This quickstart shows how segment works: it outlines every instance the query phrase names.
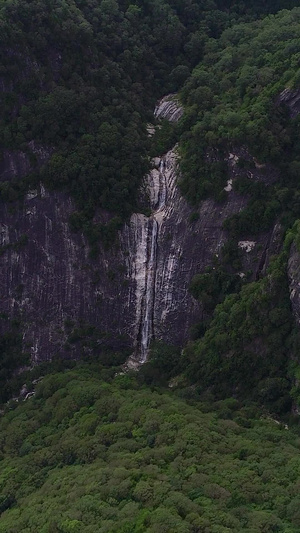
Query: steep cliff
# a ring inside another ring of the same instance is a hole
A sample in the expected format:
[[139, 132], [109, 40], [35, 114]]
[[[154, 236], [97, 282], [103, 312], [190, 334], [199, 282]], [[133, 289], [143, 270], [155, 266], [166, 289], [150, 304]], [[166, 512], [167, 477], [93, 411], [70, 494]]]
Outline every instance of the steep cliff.
[[[154, 159], [152, 172], [145, 178], [144, 186], [149, 193], [152, 215], [134, 214], [119, 234], [119, 243], [108, 251], [101, 247], [98, 258], [90, 259], [87, 241], [82, 234], [71, 232], [67, 221], [74, 208], [73, 202], [66, 194], [47, 191], [42, 184], [34, 191], [29, 191], [22, 205], [2, 205], [0, 226], [1, 246], [1, 312], [10, 319], [17, 318], [21, 323], [24, 349], [30, 352], [35, 361], [49, 359], [58, 354], [62, 357], [76, 357], [87, 351], [98, 350], [101, 345], [108, 344], [113, 348], [126, 347], [134, 354], [132, 358], [142, 363], [146, 359], [150, 342], [153, 338], [180, 345], [187, 341], [191, 325], [201, 319], [201, 306], [187, 291], [193, 276], [212, 264], [228, 236], [222, 225], [225, 219], [243, 209], [248, 199], [232, 190], [232, 184], [238, 173], [236, 165], [238, 154], [228, 154], [229, 179], [226, 199], [221, 205], [210, 199], [202, 201], [195, 221], [191, 215], [195, 212], [181, 195], [177, 185], [178, 167], [177, 147]], [[239, 243], [243, 256], [244, 270], [252, 270], [252, 280], [264, 269], [269, 250], [278, 239], [273, 230], [255, 238], [251, 235]], [[179, 120], [183, 111], [173, 96], [164, 98], [155, 108], [155, 117]], [[17, 153], [10, 153], [4, 172], [14, 179], [26, 172], [28, 163]], [[254, 179], [265, 179], [258, 164]], [[103, 211], [96, 216], [100, 220], [106, 216]]]
[[75, 208], [69, 197], [58, 193], [50, 193], [41, 185], [38, 190], [28, 192], [21, 209], [17, 209], [13, 212], [6, 206], [2, 206], [1, 235], [2, 250], [1, 259], [1, 285], [2, 289], [1, 310], [11, 318], [19, 318], [24, 335], [24, 349], [31, 352], [32, 357], [36, 360], [48, 359], [59, 353], [65, 357], [77, 355], [83, 349], [78, 343], [74, 331], [89, 325], [97, 327], [95, 342], [103, 344], [103, 332], [115, 332], [113, 346], [117, 347], [117, 332], [125, 333], [128, 328], [123, 318], [127, 316], [127, 289], [121, 274], [122, 268], [122, 258], [118, 251], [105, 252], [101, 249], [98, 261], [92, 261], [89, 257], [89, 248], [84, 236], [70, 232], [68, 217]]
[[284, 103], [287, 105], [290, 111], [292, 119], [293, 118], [294, 118], [299, 114], [300, 110], [300, 93], [299, 89], [294, 89], [294, 90], [287, 88], [283, 91], [282, 91], [279, 97], [279, 102]]
[[[291, 302], [294, 316], [297, 324], [300, 325], [300, 255], [295, 242], [293, 242], [290, 249], [290, 253], [288, 263], [288, 272], [290, 295]], [[291, 89], [287, 88], [279, 95], [279, 101], [286, 104], [288, 108], [292, 118], [296, 118], [300, 111], [300, 89]], [[294, 238], [297, 234], [297, 230], [294, 226]]]
[[294, 317], [299, 327], [300, 323], [300, 255], [294, 242], [291, 247], [289, 260], [288, 263], [288, 271], [289, 279], [290, 295], [293, 311]]

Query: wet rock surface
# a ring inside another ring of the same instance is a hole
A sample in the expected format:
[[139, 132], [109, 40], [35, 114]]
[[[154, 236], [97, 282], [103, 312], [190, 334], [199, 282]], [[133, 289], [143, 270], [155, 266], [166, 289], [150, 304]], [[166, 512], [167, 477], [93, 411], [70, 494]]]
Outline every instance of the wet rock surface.
[[[232, 184], [238, 176], [237, 163], [239, 157], [250, 157], [246, 150], [240, 149], [239, 154], [228, 154], [229, 181], [227, 200], [220, 205], [211, 199], [203, 201], [197, 211], [196, 221], [191, 215], [195, 214], [179, 191], [177, 180], [179, 172], [178, 165], [177, 146], [161, 158], [153, 160], [154, 168], [147, 178], [147, 185], [151, 202], [152, 214], [149, 218], [139, 215], [133, 215], [130, 225], [125, 228], [123, 234], [128, 235], [126, 240], [130, 251], [127, 262], [128, 274], [135, 287], [130, 298], [135, 301], [136, 316], [134, 340], [134, 360], [142, 363], [146, 358], [151, 339], [159, 339], [172, 344], [182, 345], [188, 338], [191, 326], [202, 319], [202, 306], [189, 293], [188, 288], [194, 275], [205, 270], [207, 266], [211, 266], [229, 237], [222, 224], [227, 218], [240, 211], [247, 205], [248, 198], [238, 195], [233, 189]], [[248, 239], [252, 246], [241, 246], [243, 269], [251, 279], [256, 279], [266, 267], [269, 259], [270, 251], [281, 244], [281, 233], [272, 231]], [[174, 103], [173, 96], [169, 108], [166, 96], [156, 108], [155, 113], [156, 118], [169, 118], [166, 109], [170, 110], [170, 116], [174, 118]], [[264, 180], [267, 184], [276, 178], [256, 163], [250, 177], [255, 180]], [[147, 340], [142, 336], [147, 330]]]
[[174, 94], [168, 95], [161, 99], [161, 100], [155, 108], [154, 113], [155, 118], [163, 119], [167, 119], [171, 122], [175, 122], [179, 120], [183, 115], [183, 108], [178, 100], [177, 96]]
[[[150, 341], [155, 338], [169, 343], [181, 345], [188, 339], [190, 326], [201, 319], [201, 305], [193, 299], [188, 290], [192, 277], [211, 265], [228, 237], [222, 226], [224, 220], [245, 207], [247, 200], [229, 187], [226, 200], [220, 205], [210, 199], [203, 201], [197, 211], [197, 221], [191, 215], [195, 212], [181, 195], [177, 185], [178, 167], [176, 147], [165, 155], [154, 160], [152, 170], [145, 180], [151, 203], [151, 215], [134, 214], [119, 235], [119, 242], [109, 251], [101, 247], [97, 259], [90, 259], [88, 243], [83, 235], [70, 230], [68, 219], [75, 207], [71, 199], [65, 194], [49, 192], [41, 185], [35, 190], [29, 191], [22, 206], [2, 205], [0, 218], [1, 268], [0, 272], [1, 294], [0, 311], [11, 319], [16, 318], [20, 320], [23, 336], [24, 349], [30, 352], [34, 361], [49, 359], [57, 355], [61, 357], [84, 357], [82, 344], [70, 339], [70, 325], [90, 324], [97, 328], [96, 350], [105, 342], [116, 348], [130, 347], [136, 362], [146, 360]], [[244, 241], [256, 242], [249, 251], [243, 250], [244, 270], [251, 270], [253, 280], [264, 268], [275, 237], [271, 231], [258, 237], [246, 236]], [[172, 95], [171, 100], [166, 97], [156, 106], [155, 117], [177, 120], [182, 116], [182, 109]], [[26, 165], [19, 163], [18, 155], [12, 153], [9, 165], [12, 176], [24, 175]], [[235, 180], [237, 169], [232, 161], [229, 179]]]

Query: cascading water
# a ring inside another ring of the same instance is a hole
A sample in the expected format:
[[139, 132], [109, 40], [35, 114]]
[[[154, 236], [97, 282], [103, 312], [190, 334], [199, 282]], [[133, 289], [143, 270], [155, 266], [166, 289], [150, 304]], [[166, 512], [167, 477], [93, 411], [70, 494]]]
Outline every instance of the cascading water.
[[[159, 274], [157, 271], [160, 235], [166, 219], [172, 211], [172, 207], [167, 204], [173, 199], [174, 191], [174, 174], [176, 155], [172, 150], [163, 156], [154, 159], [154, 167], [146, 178], [146, 185], [149, 194], [151, 214], [148, 218], [142, 214], [134, 214], [131, 218], [130, 225], [126, 231], [128, 256], [127, 262], [129, 278], [134, 279], [134, 296], [130, 293], [135, 302], [135, 318], [133, 326], [134, 352], [127, 362], [127, 366], [135, 368], [147, 360], [150, 344], [155, 336], [155, 325], [154, 320], [156, 308], [156, 292]], [[166, 118], [171, 121], [179, 120], [182, 115], [183, 111], [173, 94], [168, 97], [163, 98], [156, 108], [154, 114], [156, 118]], [[148, 126], [150, 136], [155, 132], [154, 127]]]
[[167, 190], [166, 183], [166, 178], [164, 170], [165, 166], [164, 160], [162, 157], [159, 167], [159, 196], [157, 210], [159, 211], [165, 207], [166, 203]]
[[155, 218], [150, 219], [148, 224], [149, 232], [149, 243], [150, 251], [146, 267], [145, 289], [144, 304], [142, 307], [141, 322], [140, 356], [140, 362], [142, 363], [146, 361], [151, 338], [153, 337], [153, 311], [155, 296], [156, 259], [157, 245], [158, 224]]
[[162, 158], [159, 165], [159, 170], [153, 169], [149, 177], [150, 185], [151, 189], [150, 193], [152, 213], [146, 223], [146, 229], [147, 235], [143, 243], [146, 248], [146, 253], [144, 256], [144, 273], [141, 304], [138, 311], [140, 313], [139, 322], [139, 331], [136, 346], [136, 356], [141, 364], [146, 361], [151, 340], [153, 339], [154, 330], [153, 325], [153, 314], [155, 302], [155, 290], [156, 272], [157, 266], [156, 262], [157, 252], [157, 241], [158, 235], [163, 218], [163, 211], [166, 205], [167, 193], [164, 159]]

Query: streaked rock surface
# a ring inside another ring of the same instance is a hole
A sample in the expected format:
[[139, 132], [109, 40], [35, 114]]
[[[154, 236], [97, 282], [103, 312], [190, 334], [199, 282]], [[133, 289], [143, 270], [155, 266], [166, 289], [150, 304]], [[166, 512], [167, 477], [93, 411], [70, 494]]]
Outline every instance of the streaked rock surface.
[[[134, 361], [138, 363], [146, 360], [150, 341], [155, 338], [181, 346], [188, 338], [190, 326], [201, 319], [201, 305], [188, 293], [188, 287], [194, 274], [204, 271], [213, 261], [228, 237], [222, 226], [225, 219], [244, 208], [248, 200], [229, 188], [225, 203], [219, 204], [210, 199], [203, 201], [197, 210], [198, 219], [192, 222], [191, 215], [195, 212], [181, 195], [177, 185], [178, 169], [177, 147], [153, 161], [153, 168], [142, 187], [148, 191], [152, 215], [134, 214], [119, 235], [119, 242], [110, 251], [100, 248], [98, 259], [91, 259], [87, 242], [83, 235], [70, 230], [68, 220], [75, 207], [72, 200], [66, 194], [47, 191], [42, 184], [36, 189], [28, 191], [22, 205], [2, 205], [0, 213], [1, 264], [0, 275], [1, 293], [0, 312], [9, 318], [19, 319], [23, 333], [24, 349], [30, 352], [34, 361], [49, 359], [55, 357], [83, 357], [90, 349], [70, 340], [70, 324], [76, 328], [88, 324], [96, 327], [99, 334], [93, 351], [105, 343], [116, 349], [127, 347], [132, 351]], [[252, 250], [244, 253], [244, 270], [251, 269], [253, 279], [263, 271], [273, 240], [273, 231], [254, 237], [248, 234], [244, 240], [257, 242]], [[184, 111], [172, 95], [162, 99], [155, 109], [156, 118], [178, 120]], [[10, 153], [1, 171], [13, 179], [27, 172], [27, 161], [18, 153]], [[237, 170], [233, 153], [229, 167], [229, 179], [235, 181]], [[47, 158], [47, 151], [33, 147], [40, 152], [40, 160]], [[99, 221], [107, 219], [107, 212], [97, 214]]]

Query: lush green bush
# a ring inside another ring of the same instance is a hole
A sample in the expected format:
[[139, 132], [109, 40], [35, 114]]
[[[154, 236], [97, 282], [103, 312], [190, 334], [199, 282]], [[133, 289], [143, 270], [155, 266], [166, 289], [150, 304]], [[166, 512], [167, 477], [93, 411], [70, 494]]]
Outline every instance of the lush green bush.
[[19, 390], [21, 383], [16, 373], [19, 368], [29, 363], [30, 355], [23, 352], [22, 347], [22, 337], [20, 333], [20, 324], [18, 320], [8, 321], [7, 317], [4, 314], [0, 319], [2, 329], [7, 332], [0, 335], [0, 404], [1, 404], [9, 400], [15, 392], [16, 389]]

